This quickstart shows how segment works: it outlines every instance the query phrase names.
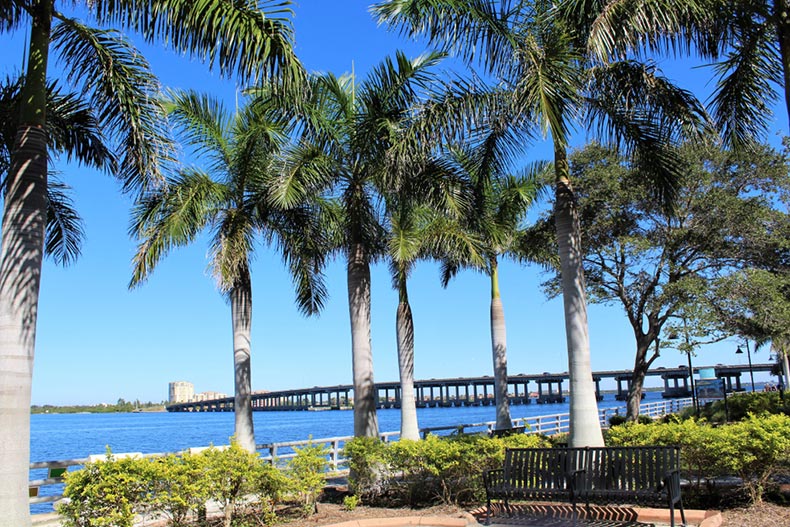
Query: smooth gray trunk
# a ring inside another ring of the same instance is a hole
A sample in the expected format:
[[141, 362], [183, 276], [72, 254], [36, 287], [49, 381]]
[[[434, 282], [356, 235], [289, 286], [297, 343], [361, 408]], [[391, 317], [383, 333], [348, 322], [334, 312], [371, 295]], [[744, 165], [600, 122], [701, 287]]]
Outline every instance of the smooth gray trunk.
[[494, 261], [492, 269], [491, 276], [492, 295], [490, 310], [490, 318], [495, 399], [496, 405], [496, 430], [505, 430], [513, 428], [509, 407], [507, 375], [507, 356], [506, 329], [503, 305], [499, 294], [498, 281], [498, 270]]
[[361, 243], [354, 243], [349, 251], [347, 269], [347, 282], [352, 344], [352, 368], [354, 399], [354, 437], [379, 437], [376, 409], [376, 394], [374, 385], [370, 322], [371, 302], [369, 261]]
[[46, 74], [53, 4], [48, 0], [42, 0], [31, 7], [30, 13], [32, 19], [25, 84], [22, 93], [23, 102], [5, 190], [0, 247], [0, 527], [26, 527], [31, 524], [28, 491], [30, 454], [30, 407], [39, 293], [44, 250], [47, 203]]
[[555, 144], [555, 168], [557, 175], [556, 187], [555, 218], [560, 261], [567, 347], [568, 354], [570, 393], [570, 426], [569, 447], [603, 446], [604, 442], [600, 424], [594, 383], [591, 369], [585, 287], [578, 215], [575, 200], [568, 176], [568, 164], [564, 147]]
[[43, 258], [47, 203], [46, 199], [47, 177], [46, 131], [40, 127], [22, 127], [18, 135], [10, 174], [15, 175], [8, 183], [2, 222], [2, 242], [0, 246], [0, 525], [16, 527], [30, 525], [28, 490], [30, 453], [30, 410], [38, 302]]
[[230, 293], [233, 336], [235, 394], [234, 392], [235, 441], [243, 448], [251, 452], [256, 452], [251, 401], [251, 325], [252, 305], [251, 282], [249, 272], [246, 268]]
[[401, 395], [400, 402], [401, 426], [400, 439], [420, 440], [414, 388], [414, 335], [412, 311], [407, 300], [399, 302], [396, 317], [396, 329], [398, 348], [398, 357]]

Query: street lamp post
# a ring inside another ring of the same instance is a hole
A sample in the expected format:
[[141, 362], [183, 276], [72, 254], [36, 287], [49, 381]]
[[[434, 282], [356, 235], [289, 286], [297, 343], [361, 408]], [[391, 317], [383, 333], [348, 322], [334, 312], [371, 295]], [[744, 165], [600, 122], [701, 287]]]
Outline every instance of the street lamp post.
[[[755, 388], [754, 381], [752, 364], [749, 343], [747, 339], [746, 342], [747, 354], [749, 369], [751, 386], [753, 394], [755, 392]], [[740, 346], [738, 346], [735, 353], [738, 354], [743, 354], [743, 351]]]

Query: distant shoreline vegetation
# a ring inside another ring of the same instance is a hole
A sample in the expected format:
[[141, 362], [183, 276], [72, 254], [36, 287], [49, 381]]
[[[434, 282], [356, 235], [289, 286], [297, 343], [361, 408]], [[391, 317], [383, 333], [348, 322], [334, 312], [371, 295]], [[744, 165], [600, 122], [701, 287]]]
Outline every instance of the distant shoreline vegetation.
[[50, 405], [35, 405], [31, 406], [31, 414], [44, 414], [53, 413], [61, 414], [84, 413], [118, 413], [141, 412], [161, 412], [165, 411], [165, 406], [163, 402], [154, 402], [126, 401], [121, 398], [114, 404], [103, 403], [94, 405], [66, 405], [62, 406]]

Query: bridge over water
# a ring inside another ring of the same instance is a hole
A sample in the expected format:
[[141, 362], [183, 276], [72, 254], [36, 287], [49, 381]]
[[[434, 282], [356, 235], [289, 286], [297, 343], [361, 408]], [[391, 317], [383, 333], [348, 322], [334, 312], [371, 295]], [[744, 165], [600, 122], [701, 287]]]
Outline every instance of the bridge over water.
[[[494, 404], [494, 379], [490, 376], [460, 378], [420, 380], [413, 383], [418, 407], [485, 406]], [[252, 395], [252, 406], [254, 411], [316, 410], [349, 409], [353, 403], [353, 385], [339, 385], [268, 392], [257, 392]], [[568, 372], [556, 373], [545, 372], [541, 374], [519, 374], [508, 377], [509, 404], [551, 403], [565, 402], [567, 394], [562, 385], [569, 380]], [[682, 398], [691, 396], [688, 367], [673, 368], [659, 368], [648, 371], [647, 376], [659, 376], [664, 380], [663, 398]], [[214, 412], [233, 411], [234, 397], [170, 404], [165, 408], [171, 412]], [[744, 391], [740, 376], [749, 371], [749, 367], [740, 364], [694, 367], [694, 373], [707, 369], [714, 369], [716, 377], [723, 379], [728, 391]], [[601, 379], [613, 379], [617, 384], [616, 399], [625, 401], [633, 372], [628, 369], [593, 372], [598, 400], [603, 398], [600, 388]], [[401, 395], [400, 382], [375, 383], [378, 408], [399, 408]], [[770, 372], [774, 364], [752, 364], [753, 372]], [[536, 390], [530, 391], [530, 383], [536, 384]]]

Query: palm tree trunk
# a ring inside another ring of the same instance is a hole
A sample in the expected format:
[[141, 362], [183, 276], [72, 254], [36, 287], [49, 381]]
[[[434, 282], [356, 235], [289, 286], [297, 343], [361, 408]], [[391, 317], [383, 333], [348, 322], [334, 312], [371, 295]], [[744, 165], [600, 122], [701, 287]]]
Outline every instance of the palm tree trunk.
[[773, 5], [773, 17], [776, 22], [777, 28], [777, 35], [782, 65], [782, 72], [785, 97], [786, 111], [790, 120], [790, 0], [774, 0]]
[[397, 338], [401, 396], [400, 401], [401, 424], [400, 439], [420, 440], [414, 388], [414, 330], [412, 313], [408, 299], [407, 288], [407, 280], [404, 272], [399, 272], [398, 282], [399, 288], [399, 303], [396, 316], [396, 332]]
[[251, 347], [251, 314], [252, 304], [251, 281], [249, 270], [246, 268], [240, 272], [240, 277], [230, 292], [233, 333], [235, 390], [234, 399], [235, 427], [235, 441], [243, 448], [251, 452], [256, 452], [251, 401], [251, 367], [250, 363]]
[[499, 292], [497, 259], [493, 257], [491, 263], [490, 279], [491, 283], [491, 297], [490, 318], [495, 391], [496, 413], [496, 430], [505, 430], [513, 428], [509, 407], [507, 375], [507, 358], [506, 327], [503, 306]]
[[581, 248], [581, 235], [575, 198], [569, 179], [569, 167], [565, 147], [555, 139], [555, 167], [556, 185], [555, 218], [560, 261], [569, 368], [570, 396], [570, 428], [569, 447], [600, 446], [604, 445], [599, 419], [598, 410], [590, 359], [585, 287]]
[[38, 303], [43, 256], [47, 206], [46, 190], [47, 184], [46, 75], [52, 8], [51, 1], [41, 1], [34, 6], [28, 66], [22, 100], [23, 104], [5, 192], [0, 249], [0, 446], [0, 526], [30, 526], [28, 490], [30, 454], [30, 408]]
[[352, 368], [354, 399], [354, 437], [378, 437], [378, 427], [376, 411], [376, 395], [373, 376], [373, 364], [370, 325], [371, 302], [369, 261], [363, 245], [357, 242], [352, 244], [349, 251], [347, 269], [347, 281], [352, 343]]

